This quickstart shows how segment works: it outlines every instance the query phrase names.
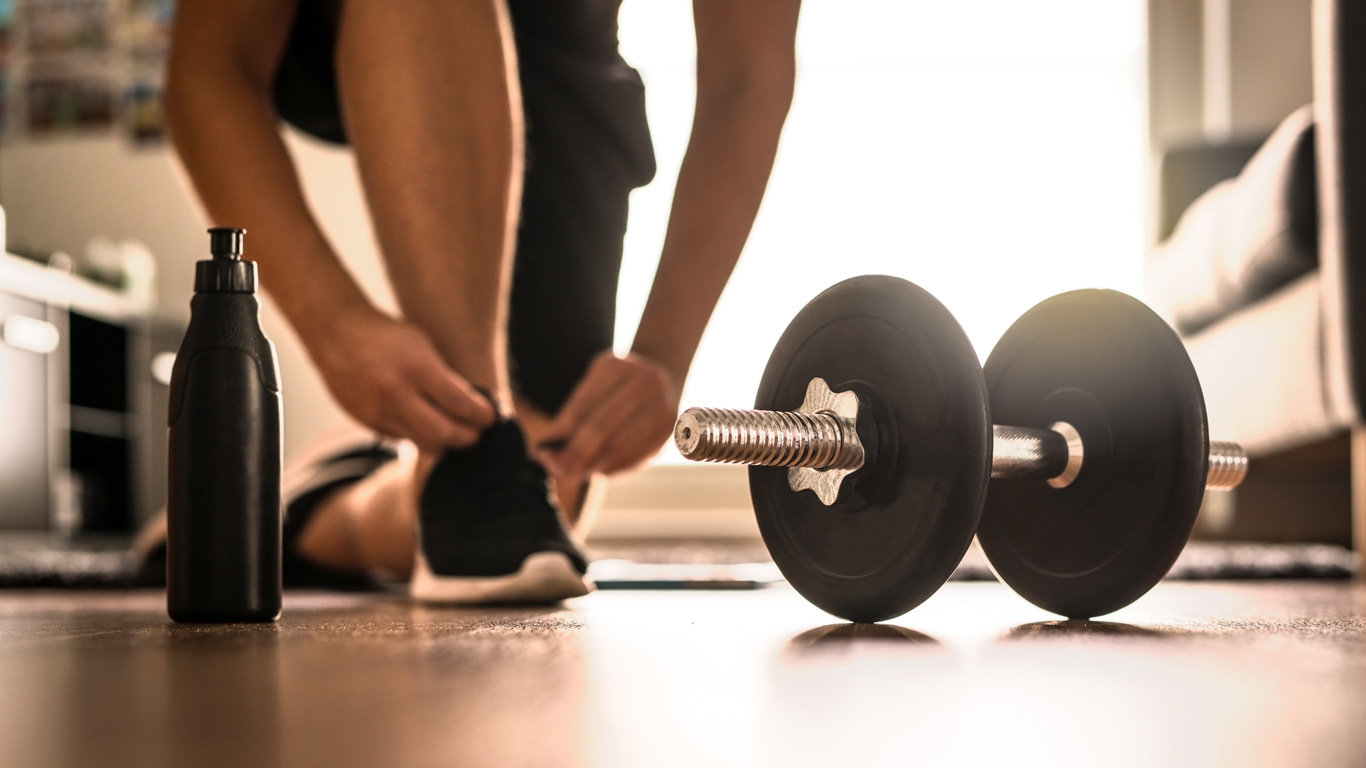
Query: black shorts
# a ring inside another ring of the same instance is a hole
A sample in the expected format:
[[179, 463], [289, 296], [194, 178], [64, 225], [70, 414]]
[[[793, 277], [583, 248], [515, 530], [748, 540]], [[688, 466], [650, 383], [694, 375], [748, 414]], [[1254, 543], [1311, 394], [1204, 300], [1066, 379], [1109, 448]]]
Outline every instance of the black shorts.
[[[621, 0], [507, 0], [516, 42], [526, 126], [526, 167], [515, 258], [509, 322], [509, 356], [516, 390], [547, 414], [559, 410], [595, 355], [613, 345], [617, 288], [630, 191], [654, 178], [655, 161], [644, 109], [644, 89], [638, 73], [625, 63], [617, 49], [617, 13]], [[316, 0], [303, 0], [272, 88], [280, 118], [325, 142], [346, 143], [335, 75], [335, 32]]]

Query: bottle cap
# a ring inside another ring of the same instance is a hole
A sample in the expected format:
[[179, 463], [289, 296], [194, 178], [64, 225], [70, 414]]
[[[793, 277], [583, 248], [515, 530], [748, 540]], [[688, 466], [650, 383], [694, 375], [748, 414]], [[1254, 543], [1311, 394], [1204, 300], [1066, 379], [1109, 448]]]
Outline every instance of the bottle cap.
[[243, 251], [243, 237], [246, 230], [238, 228], [215, 227], [209, 229], [211, 254], [216, 258], [222, 258], [239, 259]]
[[255, 293], [258, 285], [256, 263], [242, 259], [244, 229], [224, 227], [209, 228], [211, 259], [196, 262], [195, 292], [213, 292]]

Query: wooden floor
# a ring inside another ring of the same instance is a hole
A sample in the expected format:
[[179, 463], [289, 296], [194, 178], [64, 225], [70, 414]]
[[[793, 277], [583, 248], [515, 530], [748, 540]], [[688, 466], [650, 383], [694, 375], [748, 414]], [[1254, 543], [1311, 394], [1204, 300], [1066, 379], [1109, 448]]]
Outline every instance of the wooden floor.
[[752, 592], [600, 592], [556, 610], [425, 609], [393, 596], [290, 595], [283, 619], [276, 625], [195, 627], [169, 624], [158, 593], [0, 592], [0, 766], [606, 766], [851, 765], [887, 760], [896, 765], [1366, 766], [1366, 587], [1344, 583], [1166, 584], [1104, 624], [1059, 624], [997, 584], [954, 583], [892, 626], [839, 625], [784, 587]]

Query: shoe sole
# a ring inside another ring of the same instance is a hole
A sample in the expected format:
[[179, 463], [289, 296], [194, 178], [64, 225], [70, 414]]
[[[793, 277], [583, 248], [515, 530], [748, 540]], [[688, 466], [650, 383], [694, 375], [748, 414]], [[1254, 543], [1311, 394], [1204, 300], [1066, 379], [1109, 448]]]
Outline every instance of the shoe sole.
[[461, 577], [436, 575], [431, 570], [423, 554], [418, 552], [410, 587], [410, 596], [419, 602], [457, 604], [517, 603], [543, 604], [588, 594], [595, 587], [590, 579], [577, 571], [567, 555], [554, 551], [535, 553], [527, 557], [517, 572], [503, 576], [485, 577]]

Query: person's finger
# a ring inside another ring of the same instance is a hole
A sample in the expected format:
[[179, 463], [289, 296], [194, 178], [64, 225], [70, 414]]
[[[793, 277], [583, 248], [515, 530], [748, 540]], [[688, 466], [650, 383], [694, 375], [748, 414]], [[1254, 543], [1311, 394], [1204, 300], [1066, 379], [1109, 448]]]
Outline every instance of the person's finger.
[[535, 456], [536, 459], [550, 476], [558, 480], [567, 479], [567, 476], [563, 468], [558, 461], [557, 453], [551, 451], [538, 451]]
[[568, 440], [558, 439], [539, 441], [533, 448], [534, 457], [552, 477], [564, 477], [564, 471], [559, 460], [560, 453], [568, 444]]
[[590, 367], [584, 377], [576, 387], [547, 430], [546, 441], [570, 441], [575, 433], [600, 403], [609, 400], [615, 390], [623, 384], [622, 373], [614, 363], [620, 362], [613, 357], [600, 356]]
[[568, 444], [556, 457], [556, 462], [563, 476], [580, 477], [591, 471], [602, 459], [604, 455], [611, 455], [614, 442], [620, 440], [623, 432], [639, 421], [640, 415], [645, 412], [646, 404], [641, 401], [637, 392], [627, 392], [626, 396], [603, 400], [579, 424]]
[[589, 472], [611, 475], [636, 467], [653, 457], [668, 440], [673, 430], [674, 416], [670, 410], [658, 403], [647, 403], [647, 407], [635, 415], [629, 429], [622, 431], [619, 435], [588, 469]]
[[546, 439], [539, 442], [536, 447], [537, 450], [549, 453], [554, 453], [562, 450], [568, 445], [568, 440], [556, 438], [554, 439]]
[[637, 467], [657, 454], [672, 433], [672, 417], [664, 420], [669, 423], [658, 422], [649, 428], [644, 426], [652, 416], [642, 415], [639, 422], [644, 428], [631, 430], [622, 434], [619, 440], [612, 443], [611, 450], [601, 455], [595, 464], [588, 468], [590, 472], [611, 475]]
[[431, 452], [439, 452], [448, 447], [463, 447], [476, 441], [479, 433], [477, 429], [453, 420], [416, 393], [398, 403], [399, 417], [406, 430], [407, 436], [422, 449]]
[[383, 437], [391, 439], [408, 439], [407, 428], [390, 414], [385, 418], [362, 420], [364, 425], [374, 430]]
[[609, 476], [635, 468], [652, 458], [658, 451], [658, 447], [653, 445], [653, 441], [648, 442], [636, 442], [628, 445], [624, 444], [616, 447], [611, 456], [604, 456], [589, 472]]
[[419, 373], [418, 383], [424, 395], [437, 407], [455, 420], [480, 430], [490, 427], [497, 418], [497, 413], [490, 399], [448, 368], [438, 360], [433, 360], [432, 364], [424, 366]]

